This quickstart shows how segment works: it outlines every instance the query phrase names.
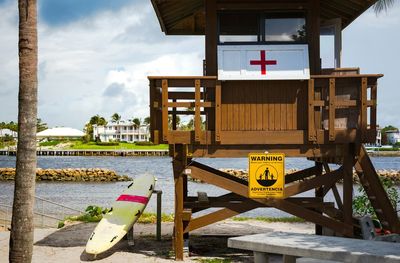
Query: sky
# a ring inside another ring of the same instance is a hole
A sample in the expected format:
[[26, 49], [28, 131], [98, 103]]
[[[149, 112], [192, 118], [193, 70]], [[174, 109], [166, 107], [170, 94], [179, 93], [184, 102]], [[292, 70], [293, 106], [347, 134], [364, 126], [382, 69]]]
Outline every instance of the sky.
[[[91, 116], [99, 114], [108, 120], [115, 111], [124, 119], [143, 118], [149, 115], [148, 84], [147, 75], [202, 75], [202, 61], [204, 57], [204, 37], [184, 36], [166, 36], [161, 32], [158, 21], [149, 0], [64, 0], [38, 0], [39, 20], [39, 93], [38, 116], [51, 127], [64, 126], [82, 129]], [[343, 31], [343, 67], [360, 67], [362, 73], [384, 73], [385, 77], [380, 79], [378, 89], [378, 122], [382, 127], [390, 124], [400, 127], [400, 119], [396, 114], [400, 93], [397, 79], [400, 73], [399, 63], [400, 59], [400, 4], [377, 17], [370, 9]], [[18, 23], [17, 0], [0, 0], [0, 121], [17, 121], [18, 74]]]

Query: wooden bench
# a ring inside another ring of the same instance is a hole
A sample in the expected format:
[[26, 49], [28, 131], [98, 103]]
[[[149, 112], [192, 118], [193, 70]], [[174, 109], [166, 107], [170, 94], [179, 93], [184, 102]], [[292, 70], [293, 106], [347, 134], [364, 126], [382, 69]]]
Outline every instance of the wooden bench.
[[341, 262], [380, 263], [389, 263], [400, 262], [400, 244], [396, 243], [376, 241], [371, 241], [355, 239], [325, 236], [321, 236], [302, 234], [278, 232], [273, 232], [269, 233], [243, 236], [228, 239], [228, 247], [254, 251], [254, 263], [268, 263], [268, 254], [282, 254], [285, 263], [296, 262], [296, 258], [303, 257], [322, 260], [328, 260]]

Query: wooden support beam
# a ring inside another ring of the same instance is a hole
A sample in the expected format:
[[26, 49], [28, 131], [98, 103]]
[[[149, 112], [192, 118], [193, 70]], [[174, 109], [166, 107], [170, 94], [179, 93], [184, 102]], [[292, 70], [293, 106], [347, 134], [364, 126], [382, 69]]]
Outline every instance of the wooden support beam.
[[194, 230], [211, 224], [220, 221], [254, 209], [260, 206], [260, 205], [250, 200], [247, 200], [240, 204], [232, 205], [228, 208], [221, 209], [212, 213], [195, 218], [192, 219], [184, 231], [186, 233]]
[[369, 197], [370, 201], [376, 212], [376, 214], [379, 219], [384, 227], [394, 233], [400, 234], [400, 221], [398, 217], [397, 213], [395, 209], [392, 205], [385, 191], [377, 173], [372, 163], [364, 146], [362, 146], [358, 155], [358, 159], [355, 165], [357, 173], [364, 188]]
[[301, 206], [285, 200], [281, 200], [275, 199], [273, 206], [283, 211], [304, 219], [315, 224], [322, 225], [331, 229], [337, 232], [347, 236], [352, 236], [354, 230], [348, 225], [343, 223], [327, 217], [320, 214], [311, 210], [305, 208]]
[[248, 198], [248, 189], [247, 182], [231, 175], [210, 167], [204, 165], [197, 162], [193, 161], [188, 168], [192, 169], [191, 170], [191, 174], [190, 176], [194, 178], [199, 179], [209, 184], [211, 184], [227, 190], [243, 196]]
[[[335, 183], [328, 187], [324, 187], [324, 197], [330, 189], [331, 190], [332, 190], [336, 203], [339, 209], [343, 210], [343, 204], [338, 190], [335, 181]], [[326, 173], [327, 173], [331, 172], [330, 168], [327, 162], [324, 162], [323, 165]]]
[[295, 172], [291, 174], [285, 175], [285, 184], [288, 184], [293, 182], [296, 181], [302, 180], [308, 177], [310, 177], [316, 175], [317, 171], [316, 167], [314, 166], [309, 168]]
[[[344, 223], [352, 227], [353, 215], [352, 205], [353, 197], [353, 172], [354, 158], [353, 147], [345, 147], [345, 152], [342, 169], [343, 177], [343, 205]], [[353, 236], [353, 229], [352, 234]]]
[[[315, 197], [317, 198], [321, 198], [321, 202], [323, 203], [324, 196], [323, 194], [324, 190], [324, 186], [320, 186], [320, 187], [315, 188]], [[322, 163], [318, 162], [315, 162], [316, 174], [317, 179], [318, 177], [322, 176], [323, 167], [322, 169]], [[322, 226], [317, 224], [315, 226], [315, 231], [316, 235], [322, 235]]]
[[183, 172], [187, 164], [186, 147], [185, 145], [174, 145], [173, 158], [174, 183], [175, 185], [175, 208], [174, 227], [174, 238], [175, 260], [183, 260], [183, 249], [184, 241], [183, 237], [184, 233], [183, 231], [184, 227], [183, 217], [184, 211], [184, 183]]
[[313, 189], [318, 187], [322, 187], [324, 185], [329, 185], [343, 178], [342, 169], [339, 168], [339, 169], [326, 174], [309, 179], [304, 180], [285, 187], [285, 198], [299, 194]]
[[[343, 233], [345, 235], [350, 235], [350, 231], [349, 226], [345, 224], [326, 217], [318, 213], [286, 200], [282, 199], [253, 199], [253, 201], [260, 203], [266, 206], [271, 206], [300, 217], [308, 221], [328, 227], [339, 233]], [[220, 172], [220, 171], [195, 162], [192, 162], [189, 167], [192, 171], [190, 176], [200, 179], [205, 182], [227, 190], [248, 198], [248, 187], [246, 182], [235, 177]], [[214, 171], [219, 174], [213, 173]], [[331, 177], [335, 177], [333, 174]], [[331, 173], [337, 172], [335, 171]]]

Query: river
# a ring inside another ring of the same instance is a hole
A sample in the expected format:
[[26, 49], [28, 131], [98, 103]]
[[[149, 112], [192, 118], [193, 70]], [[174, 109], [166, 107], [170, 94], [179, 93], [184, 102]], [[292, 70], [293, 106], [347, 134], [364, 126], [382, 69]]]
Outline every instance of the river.
[[[163, 191], [163, 196], [162, 200], [164, 213], [172, 213], [174, 205], [174, 189], [171, 158], [167, 157], [77, 157], [73, 156], [67, 157], [62, 157], [40, 156], [38, 159], [38, 167], [43, 168], [105, 168], [113, 170], [122, 175], [127, 175], [134, 178], [137, 174], [148, 173], [155, 175], [157, 179], [156, 188]], [[63, 204], [76, 209], [83, 210], [89, 205], [97, 205], [105, 207], [110, 207], [112, 203], [130, 182], [93, 183], [85, 182], [81, 183], [65, 182], [38, 182], [36, 186], [36, 195], [43, 198], [59, 203]], [[234, 158], [224, 159], [220, 158], [210, 159], [196, 159], [198, 161], [216, 168], [224, 168], [247, 169], [248, 164], [246, 158]], [[228, 192], [224, 190], [211, 185], [189, 182], [188, 189], [190, 195], [197, 195], [198, 191], [207, 192], [209, 196], [217, 196]], [[376, 169], [389, 169], [400, 170], [400, 157], [371, 157]], [[11, 204], [13, 193], [13, 182], [0, 182], [0, 203]], [[294, 168], [301, 169], [313, 166], [313, 162], [307, 160], [303, 158], [285, 158], [286, 169]], [[289, 215], [276, 209], [256, 209], [243, 214], [243, 216], [270, 216], [275, 217]], [[15, 167], [15, 157], [5, 156], [0, 156], [0, 167]], [[150, 201], [146, 211], [151, 212], [156, 212], [156, 199], [154, 195]], [[43, 208], [46, 213], [55, 211], [48, 211], [56, 208], [49, 206]], [[298, 196], [312, 196], [314, 191], [310, 191]], [[333, 196], [328, 192], [326, 200], [333, 201]], [[354, 186], [355, 194], [358, 194], [357, 186]], [[339, 191], [341, 191], [341, 185], [339, 185]]]

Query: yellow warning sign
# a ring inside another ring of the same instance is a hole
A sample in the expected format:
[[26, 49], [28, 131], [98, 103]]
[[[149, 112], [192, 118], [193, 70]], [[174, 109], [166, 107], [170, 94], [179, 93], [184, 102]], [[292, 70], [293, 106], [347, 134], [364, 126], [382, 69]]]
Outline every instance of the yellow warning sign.
[[284, 163], [285, 155], [283, 154], [273, 154], [253, 153], [248, 155], [249, 163], [249, 198], [284, 198], [285, 172], [285, 167]]

